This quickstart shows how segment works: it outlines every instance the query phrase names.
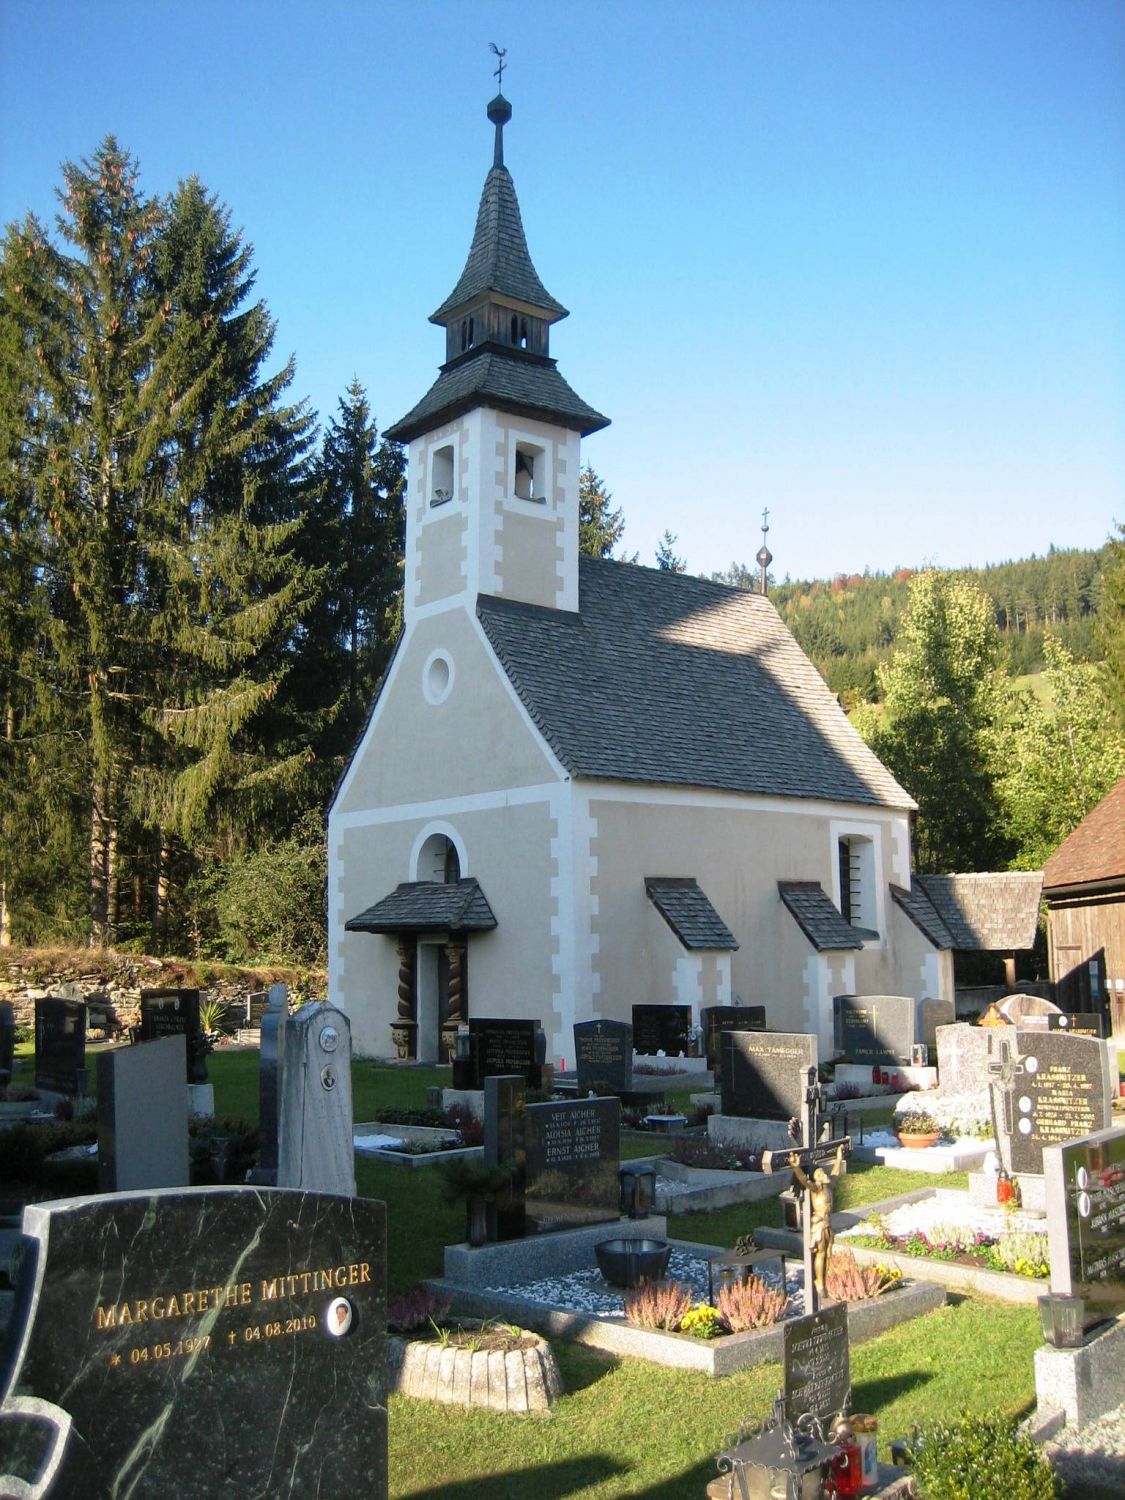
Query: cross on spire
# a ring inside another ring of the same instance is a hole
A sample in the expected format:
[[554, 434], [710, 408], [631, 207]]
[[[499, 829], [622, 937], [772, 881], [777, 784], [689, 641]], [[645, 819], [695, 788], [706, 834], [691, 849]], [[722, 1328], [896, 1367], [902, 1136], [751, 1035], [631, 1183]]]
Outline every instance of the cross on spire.
[[498, 90], [502, 93], [502, 75], [506, 65], [504, 60], [506, 56], [507, 49], [498, 47], [494, 42], [490, 42], [489, 46], [490, 50], [498, 59], [498, 66], [495, 73], [498, 83]]

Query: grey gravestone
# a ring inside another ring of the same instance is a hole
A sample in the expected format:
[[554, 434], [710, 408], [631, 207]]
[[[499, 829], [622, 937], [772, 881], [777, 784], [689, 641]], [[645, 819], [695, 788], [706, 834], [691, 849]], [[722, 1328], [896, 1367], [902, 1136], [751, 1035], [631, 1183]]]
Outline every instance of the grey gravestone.
[[1002, 1166], [1011, 1174], [1043, 1174], [1043, 1149], [1109, 1127], [1111, 1110], [1111, 1078], [1106, 1045], [1094, 1038], [1004, 1026], [990, 1029], [990, 1059], [986, 1070], [990, 1081], [993, 1123]]
[[813, 1414], [828, 1430], [844, 1408], [850, 1391], [850, 1369], [847, 1303], [834, 1303], [815, 1314], [787, 1320], [783, 1326], [784, 1348], [783, 1358], [785, 1407], [788, 1421], [794, 1423], [807, 1414]]
[[989, 1037], [992, 1029], [973, 1026], [962, 1022], [939, 1027], [937, 1031], [937, 1059], [939, 1088], [943, 1094], [957, 1094], [986, 1091], [988, 1077], [986, 1068], [989, 1058]]
[[1047, 1018], [1060, 1013], [1060, 1008], [1048, 999], [1035, 994], [1019, 992], [1005, 997], [995, 1004], [996, 1012], [1010, 1024], [1023, 1027], [1038, 1026], [1047, 1027]]
[[306, 1004], [286, 1021], [279, 1115], [277, 1186], [343, 1195], [355, 1195], [350, 1023], [345, 1013], [324, 1002]]
[[539, 1088], [542, 1080], [542, 1065], [537, 1059], [537, 1033], [541, 1030], [539, 1021], [501, 1018], [471, 1018], [468, 1023], [475, 1081], [465, 1087], [481, 1088], [486, 1077], [520, 1073], [529, 1087]]
[[641, 1055], [655, 1055], [662, 1052], [671, 1058], [689, 1051], [692, 1016], [691, 1007], [686, 1005], [654, 1004], [633, 1004], [632, 1019], [635, 1051]]
[[630, 1091], [633, 1080], [633, 1032], [630, 1024], [609, 1020], [593, 1020], [574, 1024], [573, 1028], [575, 1048], [578, 1094], [617, 1094]]
[[721, 1114], [766, 1119], [802, 1118], [808, 1069], [817, 1067], [817, 1040], [815, 1034], [772, 1032], [724, 1032], [721, 1037]]
[[6, 1086], [10, 1081], [13, 1067], [15, 1036], [14, 1010], [10, 1002], [0, 1002], [0, 1087]]
[[1085, 1326], [1125, 1313], [1125, 1129], [1102, 1130], [1061, 1146], [1048, 1146], [1043, 1151], [1052, 1294], [1083, 1297], [1085, 1304]]
[[1088, 1036], [1104, 1040], [1106, 1036], [1105, 1016], [1097, 1012], [1061, 1012], [1047, 1016], [1047, 1030], [1052, 1031], [1066, 1031], [1070, 1034]]
[[269, 987], [268, 1004], [261, 1017], [259, 1061], [259, 1165], [251, 1172], [250, 1181], [264, 1185], [277, 1186], [279, 1118], [279, 1106], [284, 1065], [285, 1030], [288, 1018], [288, 996], [285, 984], [276, 984]]
[[174, 1035], [138, 1045], [100, 1053], [97, 1059], [98, 1097], [98, 1163], [100, 1192], [114, 1192], [187, 1186], [189, 1182], [188, 1119], [188, 1093], [185, 1078], [185, 1037]]
[[173, 1495], [179, 1500], [276, 1500], [354, 1496], [360, 1475], [364, 1496], [387, 1497], [385, 1307], [385, 1207], [379, 1202], [244, 1187], [76, 1199], [27, 1207], [5, 1394], [0, 1409], [0, 1494], [66, 1500]]
[[526, 1232], [525, 1190], [526, 1168], [525, 1131], [526, 1109], [526, 1083], [522, 1074], [490, 1076], [484, 1080], [484, 1158], [486, 1165], [495, 1167], [503, 1163], [510, 1164], [512, 1173], [509, 1185], [495, 1196], [488, 1209], [488, 1236], [492, 1241], [522, 1238]]
[[886, 1064], [909, 1064], [917, 1037], [916, 1027], [918, 1002], [910, 996], [875, 995], [871, 996], [839, 995], [834, 997], [835, 1047], [852, 1063], [879, 1066]]
[[619, 1176], [620, 1100], [610, 1097], [527, 1105], [525, 1116], [526, 1177], [525, 1202], [529, 1229], [543, 1232], [618, 1219], [620, 1192]]
[[734, 1030], [765, 1030], [765, 1006], [726, 1005], [705, 1007], [700, 1011], [707, 1067], [714, 1071], [720, 1067], [720, 1036], [723, 1031]]
[[141, 1012], [140, 1031], [142, 1041], [153, 1041], [165, 1036], [184, 1035], [186, 1044], [186, 1081], [191, 1084], [204, 1084], [208, 1081], [205, 1046], [200, 1023], [200, 993], [198, 989], [146, 989], [141, 991], [140, 1005]]
[[48, 997], [35, 1000], [35, 1086], [46, 1091], [72, 1096], [84, 1094], [86, 1081], [85, 1058], [86, 1006], [81, 1000], [56, 997]]
[[921, 1042], [929, 1048], [930, 1064], [935, 1065], [937, 1054], [937, 1027], [956, 1023], [955, 1001], [941, 999], [934, 997], [924, 997], [918, 1004], [918, 1018], [917, 1029]]

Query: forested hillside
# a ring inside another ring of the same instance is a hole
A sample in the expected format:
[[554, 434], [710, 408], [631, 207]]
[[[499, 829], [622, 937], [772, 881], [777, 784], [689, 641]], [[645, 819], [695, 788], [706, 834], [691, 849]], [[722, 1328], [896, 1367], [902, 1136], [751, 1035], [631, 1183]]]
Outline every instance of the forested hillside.
[[[892, 649], [907, 604], [910, 580], [920, 570], [904, 568], [892, 573], [839, 574], [827, 581], [785, 582], [771, 586], [771, 597], [797, 639], [846, 706], [880, 699], [876, 668]], [[1048, 555], [973, 569], [954, 570], [947, 576], [972, 580], [990, 599], [1000, 640], [1002, 665], [1012, 677], [1042, 670], [1045, 636], [1049, 632], [1058, 637], [1077, 660], [1094, 662], [1103, 654], [1094, 629], [1101, 598], [1101, 582], [1107, 548], [1095, 550], [1052, 550]], [[758, 588], [758, 570], [735, 564], [716, 578], [748, 588]]]

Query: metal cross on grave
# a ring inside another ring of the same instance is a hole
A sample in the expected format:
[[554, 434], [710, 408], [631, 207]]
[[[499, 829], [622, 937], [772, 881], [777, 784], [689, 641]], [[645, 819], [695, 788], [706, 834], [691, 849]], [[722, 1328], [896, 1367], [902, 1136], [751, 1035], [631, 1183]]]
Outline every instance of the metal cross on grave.
[[1026, 1076], [1027, 1071], [1024, 1060], [1014, 1054], [1012, 1044], [1007, 1037], [998, 1039], [996, 1044], [1000, 1055], [999, 1061], [989, 1062], [986, 1066], [991, 1086], [993, 1122], [998, 1146], [1000, 1145], [1000, 1132], [997, 1117], [997, 1094], [1001, 1094], [1004, 1132], [1009, 1142], [1015, 1134], [1016, 1126], [1013, 1108], [1013, 1084], [1018, 1077]]
[[[789, 1133], [794, 1142], [793, 1147], [762, 1153], [762, 1171], [768, 1174], [791, 1168], [801, 1197], [805, 1314], [818, 1312], [832, 1239], [831, 1228], [832, 1192], [827, 1180], [840, 1174], [851, 1151], [850, 1135], [832, 1139], [830, 1120], [825, 1112], [825, 1100], [815, 1066], [807, 1070], [802, 1120], [789, 1121]], [[825, 1181], [814, 1181], [819, 1168], [824, 1173]]]

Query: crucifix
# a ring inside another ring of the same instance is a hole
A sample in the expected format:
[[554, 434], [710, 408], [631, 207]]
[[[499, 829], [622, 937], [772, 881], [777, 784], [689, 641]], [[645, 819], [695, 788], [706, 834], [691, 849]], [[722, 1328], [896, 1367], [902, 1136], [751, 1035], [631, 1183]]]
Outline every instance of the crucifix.
[[999, 1061], [989, 1062], [986, 1066], [991, 1085], [993, 1122], [998, 1149], [1001, 1145], [1000, 1122], [997, 1118], [997, 1097], [1000, 1096], [1004, 1129], [1004, 1133], [1009, 1141], [1015, 1137], [1016, 1127], [1013, 1108], [1013, 1085], [1018, 1077], [1025, 1076], [1028, 1071], [1026, 1060], [1014, 1054], [1012, 1044], [1007, 1037], [998, 1039], [996, 1046], [999, 1053]]
[[788, 1130], [794, 1146], [762, 1153], [762, 1172], [769, 1174], [788, 1168], [792, 1170], [801, 1198], [805, 1304], [806, 1315], [818, 1312], [821, 1297], [826, 1296], [826, 1274], [833, 1238], [831, 1224], [833, 1201], [831, 1182], [845, 1170], [845, 1161], [851, 1150], [851, 1136], [831, 1139], [831, 1122], [824, 1112], [825, 1099], [814, 1066], [807, 1069], [803, 1120], [790, 1119]]

